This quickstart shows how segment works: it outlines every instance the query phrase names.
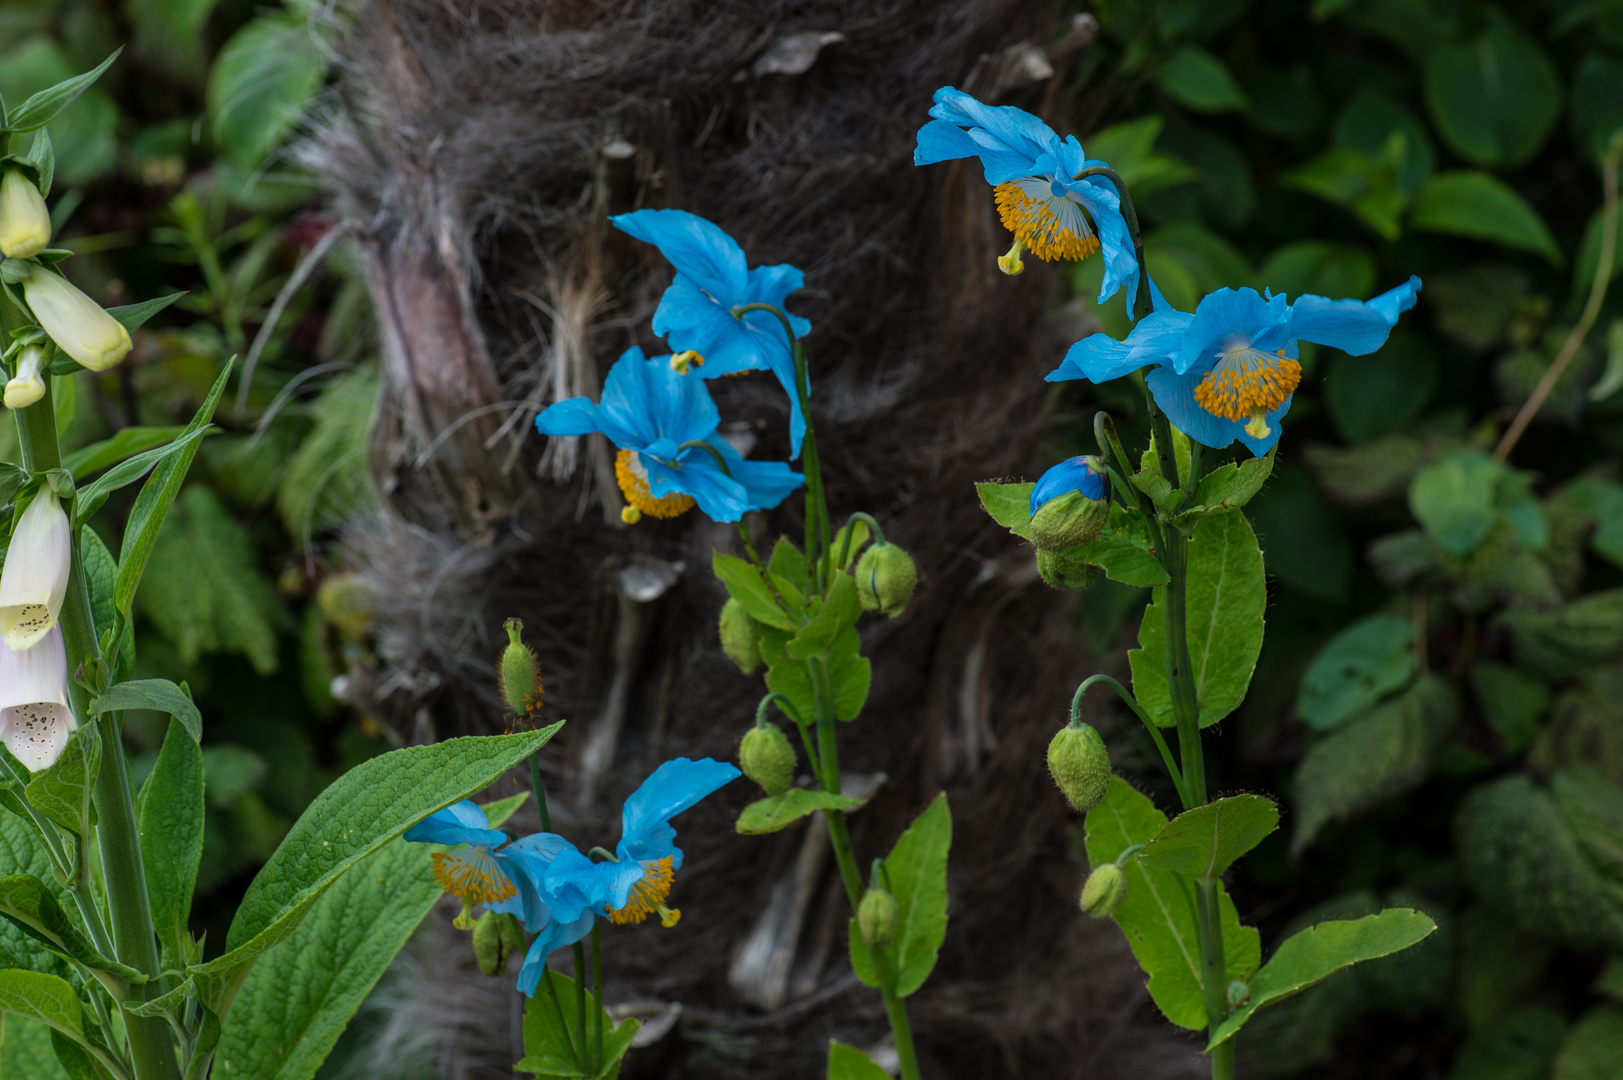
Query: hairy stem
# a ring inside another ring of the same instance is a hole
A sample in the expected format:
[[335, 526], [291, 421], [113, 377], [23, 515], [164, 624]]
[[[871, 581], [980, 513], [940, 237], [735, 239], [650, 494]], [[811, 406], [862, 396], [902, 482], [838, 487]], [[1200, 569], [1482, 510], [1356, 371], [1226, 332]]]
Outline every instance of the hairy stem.
[[1084, 680], [1074, 693], [1071, 711], [1071, 724], [1079, 724], [1081, 702], [1086, 690], [1098, 682], [1111, 687], [1144, 725], [1161, 755], [1164, 765], [1185, 809], [1190, 809], [1193, 805], [1186, 790], [1182, 775], [1159, 728], [1125, 687], [1112, 677], [1102, 674], [1096, 674]]

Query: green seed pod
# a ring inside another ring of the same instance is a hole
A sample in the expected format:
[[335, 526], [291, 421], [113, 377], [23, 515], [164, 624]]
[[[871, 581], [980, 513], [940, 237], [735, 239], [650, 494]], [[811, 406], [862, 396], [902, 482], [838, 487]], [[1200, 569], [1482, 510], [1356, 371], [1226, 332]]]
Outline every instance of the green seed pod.
[[797, 760], [795, 752], [783, 731], [774, 724], [766, 723], [751, 728], [740, 741], [739, 762], [743, 773], [762, 787], [769, 796], [778, 796], [788, 791], [792, 783]]
[[749, 675], [761, 666], [762, 660], [759, 644], [759, 628], [737, 599], [729, 597], [722, 609], [719, 621], [719, 635], [724, 652], [745, 675]]
[[1125, 896], [1128, 886], [1126, 875], [1121, 868], [1110, 862], [1093, 868], [1080, 894], [1079, 906], [1084, 913], [1096, 918], [1103, 918], [1113, 915]]
[[887, 947], [895, 942], [899, 911], [898, 903], [892, 894], [882, 888], [870, 888], [864, 895], [859, 905], [857, 920], [864, 942], [870, 947]]
[[855, 575], [860, 603], [864, 609], [881, 611], [893, 618], [899, 616], [906, 608], [917, 585], [917, 570], [911, 557], [896, 545], [881, 541], [869, 547], [858, 560]]
[[503, 623], [510, 642], [504, 649], [498, 664], [498, 672], [504, 698], [515, 715], [526, 719], [541, 708], [543, 689], [539, 676], [537, 659], [532, 649], [523, 643], [520, 636], [524, 624], [517, 618], [509, 618]]
[[1049, 744], [1047, 759], [1051, 774], [1071, 805], [1084, 815], [1102, 801], [1108, 789], [1112, 773], [1108, 752], [1100, 734], [1089, 725], [1077, 722], [1060, 730]]
[[1038, 574], [1046, 584], [1059, 589], [1084, 589], [1090, 586], [1097, 577], [1098, 567], [1062, 552], [1039, 549], [1036, 554]]
[[1028, 537], [1039, 550], [1060, 551], [1091, 541], [1100, 534], [1109, 516], [1109, 501], [1089, 497], [1073, 489], [1043, 504], [1032, 518], [1028, 530]]
[[475, 956], [482, 973], [491, 978], [504, 974], [511, 956], [523, 953], [526, 948], [521, 926], [513, 915], [486, 911], [474, 924], [472, 937]]

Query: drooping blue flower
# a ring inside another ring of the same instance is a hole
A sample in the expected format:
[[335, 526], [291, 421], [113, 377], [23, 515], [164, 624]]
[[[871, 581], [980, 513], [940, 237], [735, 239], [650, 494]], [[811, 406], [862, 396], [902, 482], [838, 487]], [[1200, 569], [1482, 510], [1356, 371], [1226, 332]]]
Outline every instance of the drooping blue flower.
[[519, 974], [518, 985], [523, 993], [534, 996], [548, 958], [555, 950], [576, 943], [590, 932], [606, 902], [606, 882], [591, 873], [592, 861], [560, 835], [539, 832], [515, 841], [502, 853], [521, 869], [519, 895], [489, 907], [491, 911], [511, 913], [520, 918], [525, 930], [535, 935], [528, 949]]
[[[646, 513], [661, 518], [678, 516], [695, 505], [715, 521], [736, 522], [745, 511], [773, 508], [804, 482], [786, 463], [745, 461], [716, 431], [720, 416], [702, 380], [695, 374], [673, 369], [669, 356], [648, 358], [635, 346], [624, 353], [608, 373], [600, 404], [580, 396], [548, 406], [535, 420], [542, 434], [565, 436], [601, 432], [619, 449], [615, 467], [617, 481], [629, 505], [622, 517], [632, 523]], [[701, 441], [714, 448], [726, 465], [726, 471], [710, 452], [695, 445], [682, 450], [683, 443]]]
[[1077, 491], [1090, 500], [1099, 500], [1105, 498], [1108, 479], [1103, 471], [1095, 471], [1087, 456], [1078, 456], [1063, 461], [1047, 470], [1034, 486], [1031, 494], [1029, 508], [1033, 517], [1043, 505], [1071, 491]]
[[505, 832], [490, 827], [484, 811], [475, 803], [465, 800], [435, 812], [405, 831], [406, 841], [450, 845], [467, 844], [467, 850], [433, 853], [433, 873], [445, 891], [463, 900], [464, 908], [457, 921], [467, 929], [469, 909], [478, 904], [492, 905], [516, 899], [525, 883], [522, 869], [503, 852], [495, 850], [510, 840]]
[[[805, 426], [797, 391], [794, 358], [781, 322], [769, 311], [754, 311], [735, 317], [734, 309], [754, 303], [770, 304], [782, 310], [787, 296], [803, 286], [803, 272], [789, 264], [748, 269], [744, 250], [722, 229], [705, 219], [678, 209], [637, 211], [609, 218], [616, 227], [642, 241], [655, 245], [678, 272], [663, 296], [653, 318], [653, 332], [666, 337], [673, 351], [699, 353], [704, 377], [709, 378], [751, 370], [768, 370], [775, 374], [791, 401], [791, 458], [799, 457]], [[788, 319], [797, 340], [810, 332], [810, 321], [789, 313]]]
[[1121, 341], [1099, 333], [1074, 344], [1059, 367], [1046, 377], [1050, 381], [1081, 379], [1101, 383], [1150, 365], [1147, 382], [1155, 400], [1173, 425], [1207, 447], [1224, 448], [1237, 439], [1261, 456], [1279, 439], [1278, 421], [1287, 412], [1301, 377], [1298, 341], [1309, 341], [1338, 348], [1354, 356], [1371, 353], [1385, 343], [1400, 314], [1414, 306], [1422, 281], [1412, 276], [1407, 282], [1366, 302], [1306, 295], [1289, 304], [1283, 294], [1259, 295], [1254, 289], [1221, 289], [1204, 297], [1193, 314], [1177, 312], [1162, 303]]
[[1020, 252], [1027, 249], [1043, 260], [1082, 260], [1097, 251], [1103, 251], [1104, 273], [1098, 300], [1101, 305], [1125, 285], [1129, 317], [1133, 314], [1138, 265], [1115, 185], [1103, 176], [1074, 177], [1085, 168], [1106, 163], [1088, 159], [1074, 135], [1063, 140], [1039, 119], [1014, 106], [989, 107], [953, 87], [943, 87], [934, 94], [933, 120], [919, 130], [914, 157], [915, 166], [976, 156], [981, 161], [986, 181], [993, 186], [1002, 223], [1015, 235], [1015, 245], [998, 263], [1007, 274], [1021, 272]]

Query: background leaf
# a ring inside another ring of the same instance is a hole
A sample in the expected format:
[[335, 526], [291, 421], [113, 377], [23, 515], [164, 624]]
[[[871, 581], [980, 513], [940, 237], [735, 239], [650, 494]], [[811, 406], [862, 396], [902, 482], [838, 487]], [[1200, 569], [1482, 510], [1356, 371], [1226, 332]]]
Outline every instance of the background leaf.
[[860, 804], [861, 800], [820, 790], [792, 789], [784, 794], [756, 801], [745, 807], [736, 822], [736, 831], [741, 834], [754, 835], [776, 832], [805, 816], [824, 809], [840, 809]]
[[323, 80], [326, 64], [303, 19], [282, 12], [263, 14], [236, 32], [221, 49], [208, 79], [207, 102], [215, 136], [226, 159], [241, 168], [255, 168], [298, 122]]
[[1157, 85], [1176, 101], [1199, 112], [1212, 113], [1244, 109], [1250, 105], [1248, 100], [1226, 65], [1215, 56], [1195, 46], [1186, 46], [1165, 62], [1156, 75]]
[[859, 1049], [831, 1040], [828, 1057], [827, 1080], [886, 1080], [888, 1074]]
[[1554, 66], [1535, 40], [1505, 24], [1495, 25], [1474, 41], [1435, 49], [1426, 63], [1425, 86], [1428, 108], [1445, 141], [1460, 156], [1479, 165], [1514, 166], [1530, 160], [1548, 136], [1560, 108], [1560, 82]]
[[1470, 171], [1439, 173], [1419, 191], [1410, 207], [1408, 222], [1411, 229], [1468, 237], [1542, 255], [1555, 265], [1562, 265], [1565, 260], [1543, 220], [1523, 198], [1505, 184], [1486, 173]]
[[1296, 702], [1297, 715], [1308, 725], [1320, 731], [1328, 731], [1374, 706], [1384, 697], [1406, 686], [1414, 675], [1414, 627], [1411, 620], [1390, 613], [1367, 616], [1345, 628], [1326, 644], [1303, 675]]

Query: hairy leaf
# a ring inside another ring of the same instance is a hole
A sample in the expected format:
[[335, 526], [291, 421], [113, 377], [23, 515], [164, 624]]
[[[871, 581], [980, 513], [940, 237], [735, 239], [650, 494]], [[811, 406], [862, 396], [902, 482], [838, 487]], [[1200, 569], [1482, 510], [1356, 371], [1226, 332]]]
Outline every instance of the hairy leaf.
[[781, 795], [759, 800], [746, 806], [737, 820], [736, 831], [741, 834], [754, 835], [776, 832], [805, 816], [824, 809], [840, 809], [861, 804], [859, 799], [818, 790], [793, 789]]
[[836, 1041], [831, 1041], [829, 1051], [827, 1067], [827, 1080], [888, 1080], [888, 1074], [859, 1049]]
[[1278, 827], [1279, 809], [1270, 799], [1257, 795], [1240, 795], [1216, 800], [1182, 813], [1160, 830], [1138, 856], [1143, 865], [1156, 869], [1163, 869], [1195, 878], [1211, 879], [1221, 876], [1234, 861], [1252, 849]]
[[136, 804], [143, 865], [154, 925], [161, 945], [165, 968], [178, 968], [186, 954], [190, 906], [202, 852], [205, 813], [203, 756], [189, 728], [177, 717], [171, 721], [154, 769], [143, 784]]
[[585, 993], [585, 1037], [592, 1041], [596, 1023], [601, 1023], [604, 1036], [603, 1059], [598, 1069], [580, 1066], [595, 1052], [595, 1043], [581, 1044], [577, 1033], [578, 999], [575, 981], [555, 971], [548, 971], [535, 995], [525, 1005], [524, 1028], [525, 1057], [513, 1066], [517, 1071], [538, 1074], [546, 1080], [569, 1078], [596, 1080], [617, 1075], [620, 1061], [640, 1027], [639, 1020], [628, 1018], [616, 1025], [611, 1015], [599, 1005], [597, 996], [589, 990]]
[[[896, 941], [886, 952], [896, 976], [896, 994], [905, 998], [918, 990], [930, 974], [945, 936], [947, 920], [947, 862], [952, 833], [952, 819], [944, 792], [912, 823], [895, 844], [884, 863], [890, 887], [898, 906]], [[847, 924], [853, 970], [870, 986], [879, 985], [876, 969], [854, 918]]]
[[1374, 706], [1384, 697], [1406, 686], [1414, 675], [1414, 625], [1409, 619], [1389, 614], [1375, 614], [1359, 620], [1342, 630], [1324, 646], [1303, 676], [1296, 703], [1297, 713], [1307, 725], [1326, 732]]

